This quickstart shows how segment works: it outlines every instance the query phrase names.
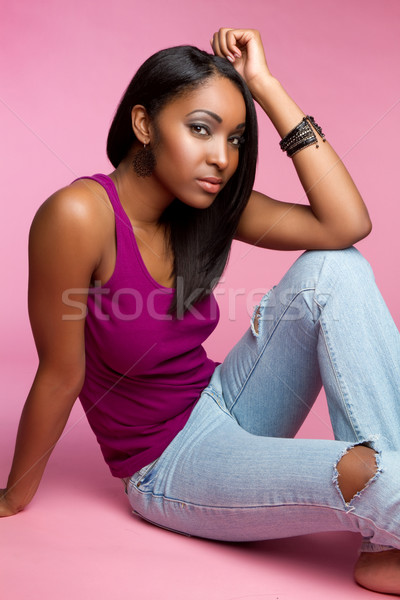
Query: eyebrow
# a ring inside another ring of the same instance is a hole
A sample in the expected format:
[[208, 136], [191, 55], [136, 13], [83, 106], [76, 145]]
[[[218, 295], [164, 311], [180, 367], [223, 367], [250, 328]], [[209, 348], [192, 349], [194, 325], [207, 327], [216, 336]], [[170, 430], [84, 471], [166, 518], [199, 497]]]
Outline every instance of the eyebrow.
[[[187, 117], [195, 113], [204, 113], [210, 116], [216, 121], [219, 123], [222, 123], [223, 119], [217, 114], [211, 111], [204, 109], [197, 109], [193, 111], [192, 111], [185, 116]], [[235, 131], [241, 129], [245, 127], [246, 123], [241, 123], [236, 127]]]

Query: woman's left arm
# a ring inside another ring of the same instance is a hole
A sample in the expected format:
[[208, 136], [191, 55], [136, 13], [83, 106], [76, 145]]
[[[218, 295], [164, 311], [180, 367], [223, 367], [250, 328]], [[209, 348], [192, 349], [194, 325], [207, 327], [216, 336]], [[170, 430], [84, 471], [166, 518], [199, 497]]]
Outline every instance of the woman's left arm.
[[[367, 209], [354, 183], [342, 162], [328, 142], [313, 128], [318, 144], [309, 145], [295, 154], [292, 159], [310, 205], [293, 204], [274, 200], [258, 192], [253, 192], [240, 220], [236, 238], [262, 247], [280, 249], [335, 249], [347, 247], [368, 235], [371, 229], [371, 223]], [[257, 30], [231, 29], [221, 29], [214, 36], [212, 44], [215, 53], [230, 60], [245, 80], [254, 98], [266, 113], [282, 139], [301, 122], [305, 115], [284, 89], [278, 80], [269, 71], [260, 35]]]

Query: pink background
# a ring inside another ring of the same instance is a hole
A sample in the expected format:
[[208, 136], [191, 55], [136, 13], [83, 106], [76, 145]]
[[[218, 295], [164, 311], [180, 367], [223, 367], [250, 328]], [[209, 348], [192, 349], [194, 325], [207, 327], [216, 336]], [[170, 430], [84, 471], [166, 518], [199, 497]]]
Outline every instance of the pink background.
[[[351, 172], [369, 208], [374, 226], [371, 236], [357, 245], [374, 266], [377, 280], [397, 324], [400, 320], [398, 296], [399, 250], [398, 222], [400, 218], [398, 148], [400, 107], [399, 48], [400, 3], [396, 0], [301, 0], [255, 0], [149, 1], [53, 0], [5, 2], [0, 20], [0, 99], [2, 190], [3, 209], [0, 230], [2, 293], [0, 299], [1, 412], [0, 421], [0, 485], [6, 481], [19, 414], [36, 368], [36, 356], [26, 311], [27, 267], [27, 238], [31, 220], [44, 199], [79, 175], [111, 171], [105, 152], [106, 134], [118, 100], [137, 67], [153, 52], [167, 46], [189, 43], [208, 50], [210, 35], [221, 26], [260, 28], [271, 69], [306, 112], [313, 114]], [[64, 437], [54, 453], [37, 496], [25, 513], [0, 521], [0, 590], [13, 600], [117, 598], [130, 594], [150, 599], [161, 597], [177, 600], [232, 600], [240, 598], [298, 599], [375, 597], [351, 583], [351, 566], [356, 556], [358, 536], [342, 533], [242, 545], [219, 544], [182, 538], [151, 527], [131, 517], [119, 482], [110, 477], [78, 405], [74, 409]], [[220, 327], [207, 343], [209, 354], [220, 361], [247, 325], [252, 308], [259, 296], [279, 279], [298, 254], [259, 250], [237, 243], [218, 295], [222, 313]], [[304, 196], [291, 164], [278, 148], [279, 137], [265, 118], [260, 114], [261, 143], [256, 188], [284, 201], [304, 202]], [[322, 394], [300, 435], [327, 438], [331, 433]], [[234, 301], [231, 290], [243, 290]]]

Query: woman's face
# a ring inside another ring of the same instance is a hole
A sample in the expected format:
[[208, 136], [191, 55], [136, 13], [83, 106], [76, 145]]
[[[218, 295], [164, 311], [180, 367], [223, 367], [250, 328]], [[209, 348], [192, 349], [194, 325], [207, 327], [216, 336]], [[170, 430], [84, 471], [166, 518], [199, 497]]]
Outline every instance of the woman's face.
[[246, 114], [245, 102], [239, 89], [228, 79], [216, 76], [206, 81], [203, 85], [188, 93], [171, 101], [159, 113], [154, 124], [154, 150], [156, 158], [156, 165], [153, 176], [165, 191], [188, 205], [199, 208], [207, 208], [234, 173], [238, 165], [240, 144], [244, 133]]

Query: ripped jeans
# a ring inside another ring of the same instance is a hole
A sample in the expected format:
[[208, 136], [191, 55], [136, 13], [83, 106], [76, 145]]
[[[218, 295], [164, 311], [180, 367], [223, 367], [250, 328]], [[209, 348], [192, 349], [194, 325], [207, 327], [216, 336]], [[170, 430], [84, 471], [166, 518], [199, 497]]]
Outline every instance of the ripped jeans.
[[[164, 528], [186, 534], [220, 540], [243, 541], [279, 538], [323, 531], [353, 531], [362, 534], [362, 551], [379, 551], [389, 547], [400, 548], [400, 336], [374, 282], [370, 266], [355, 248], [337, 251], [308, 251], [297, 260], [279, 284], [265, 296], [255, 311], [250, 328], [215, 371], [209, 385], [203, 392], [186, 425], [158, 459], [133, 475], [127, 482], [127, 492], [134, 513]], [[337, 463], [349, 449], [363, 442], [376, 451], [377, 472], [364, 488], [347, 503], [337, 482]], [[293, 438], [311, 409], [323, 383], [325, 389], [335, 440]]]

